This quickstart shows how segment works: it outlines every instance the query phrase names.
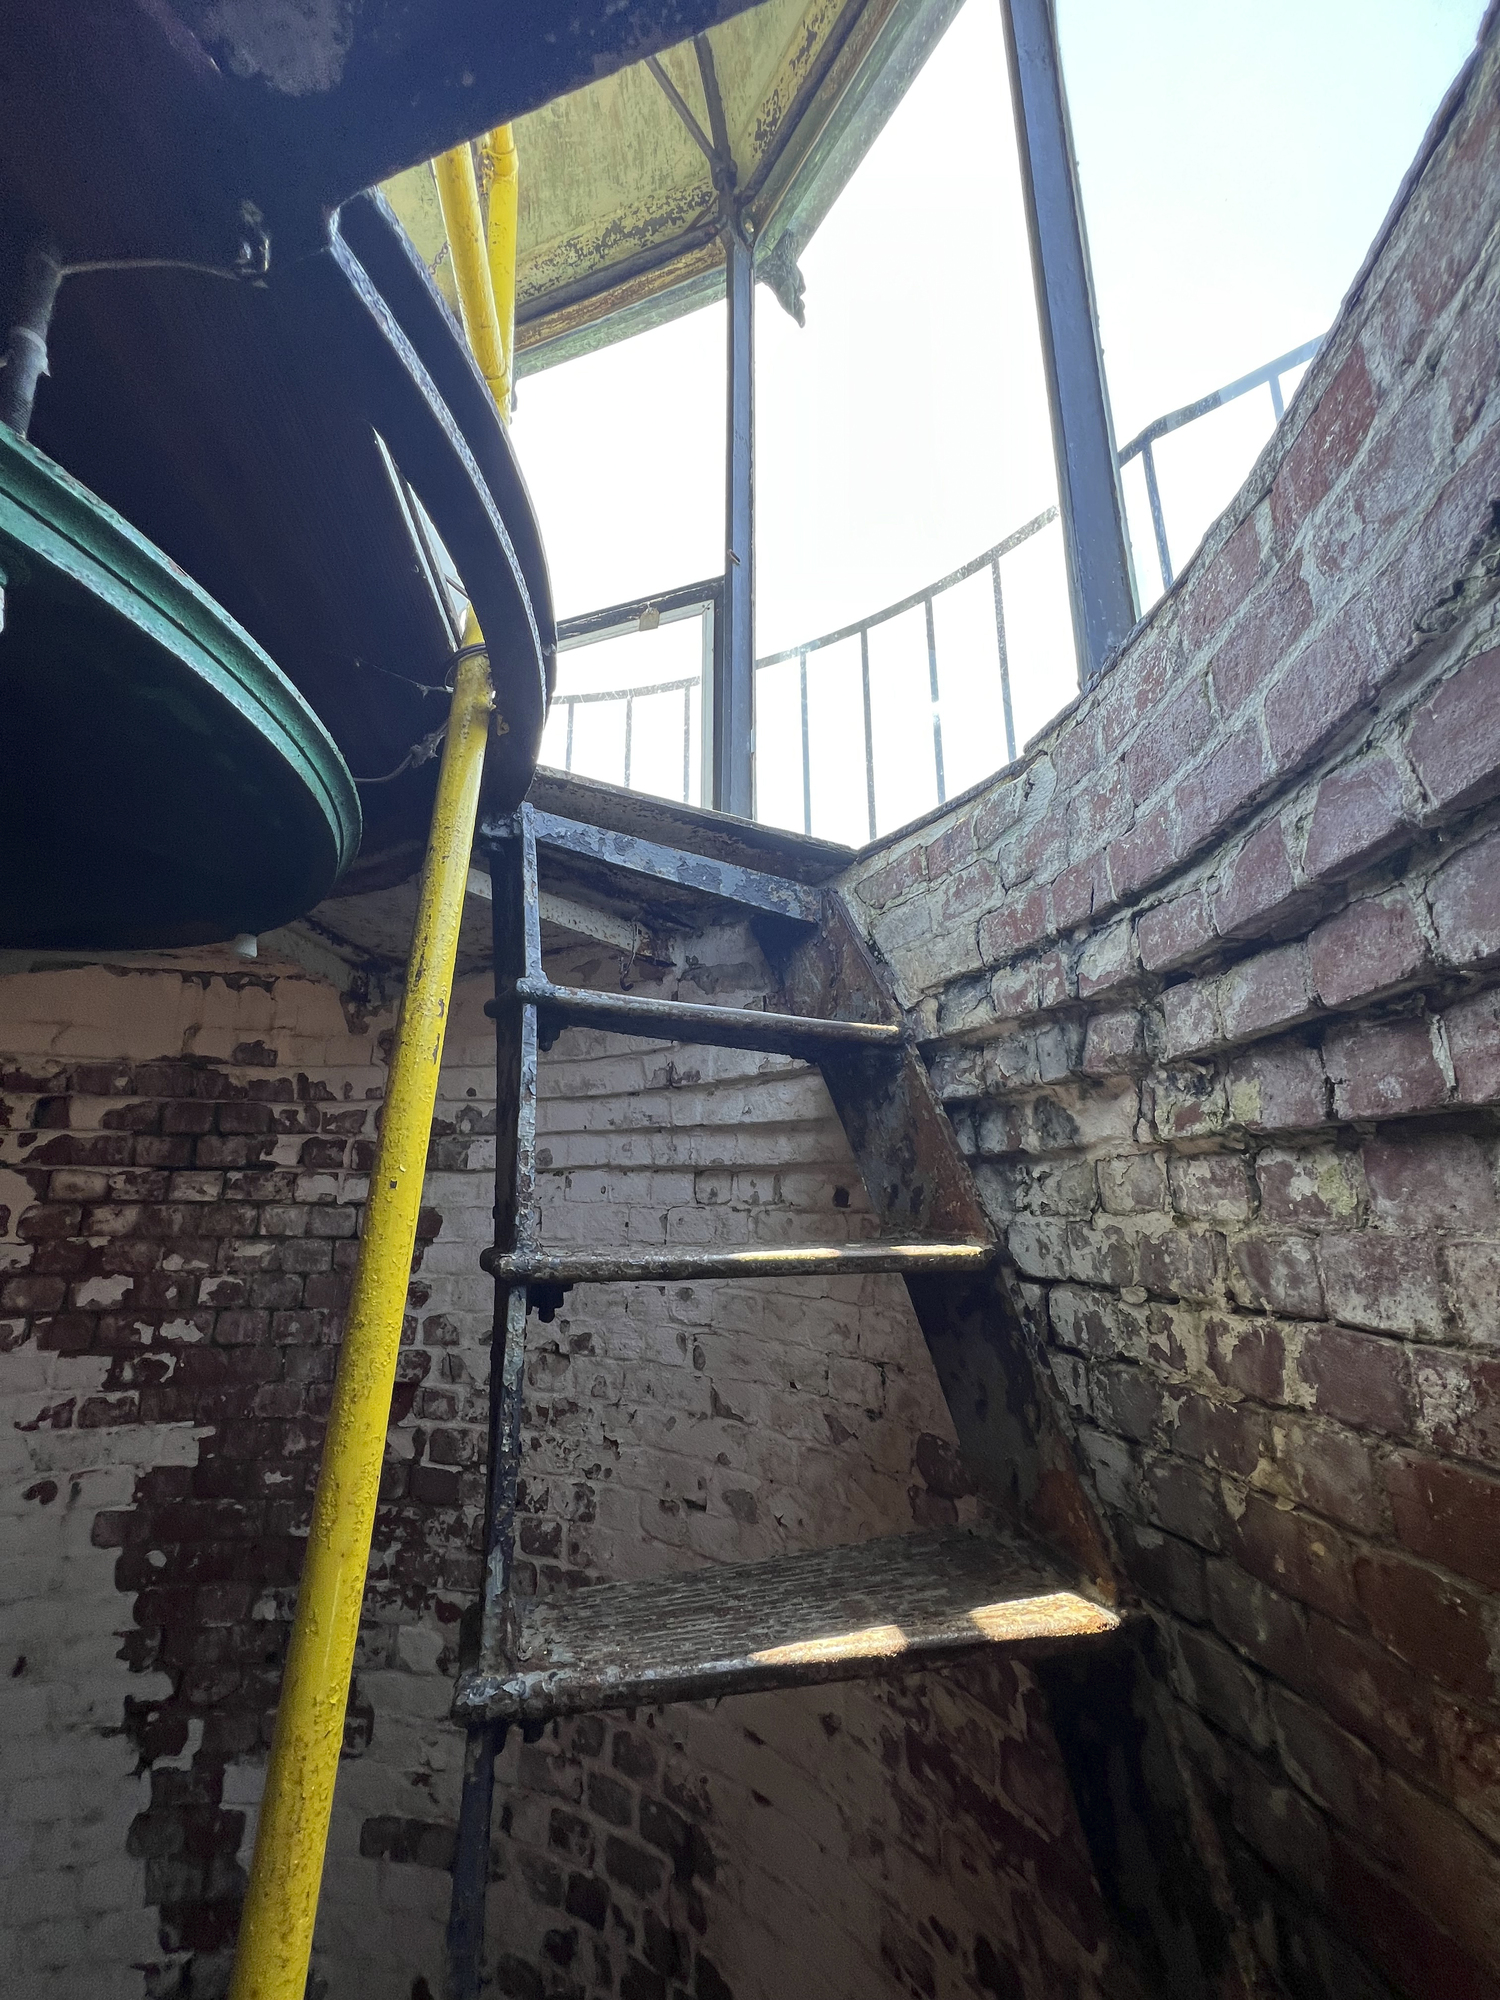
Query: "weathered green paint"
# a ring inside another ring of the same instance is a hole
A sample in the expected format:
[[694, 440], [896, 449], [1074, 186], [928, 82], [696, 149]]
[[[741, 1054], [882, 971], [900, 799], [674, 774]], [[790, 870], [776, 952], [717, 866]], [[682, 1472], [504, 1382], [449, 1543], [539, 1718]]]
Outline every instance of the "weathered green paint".
[[154, 545], [32, 445], [0, 426], [0, 565], [10, 576], [0, 654], [0, 819], [8, 862], [0, 881], [0, 944], [104, 948], [203, 942], [284, 923], [323, 896], [355, 853], [362, 824], [354, 781], [321, 721], [285, 676], [235, 621]]

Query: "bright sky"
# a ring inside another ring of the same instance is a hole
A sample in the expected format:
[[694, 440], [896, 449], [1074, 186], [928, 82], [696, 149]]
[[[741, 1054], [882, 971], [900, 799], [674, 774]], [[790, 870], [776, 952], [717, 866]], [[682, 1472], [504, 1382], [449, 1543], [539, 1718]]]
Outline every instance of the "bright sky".
[[[808, 325], [799, 330], [763, 287], [757, 291], [757, 653], [762, 657], [864, 616], [950, 572], [1053, 502], [1055, 483], [996, 0], [969, 0], [804, 256]], [[1322, 332], [1329, 325], [1442, 95], [1472, 44], [1483, 0], [1058, 0], [1060, 30], [1117, 435], [1122, 443], [1149, 421]], [[514, 437], [542, 519], [562, 616], [710, 575], [722, 566], [724, 309], [719, 306], [521, 382]], [[989, 574], [937, 601], [940, 715], [949, 796], [1005, 761]], [[877, 816], [883, 832], [936, 798], [925, 635], [918, 612], [871, 637]], [[1004, 559], [1001, 572], [1018, 747], [1071, 695], [1076, 681], [1056, 526]], [[1273, 425], [1264, 389], [1167, 440], [1157, 457], [1173, 558], [1178, 569], [1245, 475]], [[857, 646], [809, 658], [813, 830], [853, 841], [867, 837]], [[758, 676], [758, 812], [781, 823], [802, 825], [800, 690], [796, 662]], [[681, 626], [564, 656], [563, 690], [658, 683], [697, 672], [698, 627]], [[633, 783], [681, 792], [683, 696], [653, 696], [633, 715]], [[573, 767], [621, 780], [623, 703], [577, 707]], [[1126, 487], [1141, 596], [1149, 603], [1160, 583], [1137, 473]], [[561, 763], [567, 719], [559, 712], [544, 753]]]

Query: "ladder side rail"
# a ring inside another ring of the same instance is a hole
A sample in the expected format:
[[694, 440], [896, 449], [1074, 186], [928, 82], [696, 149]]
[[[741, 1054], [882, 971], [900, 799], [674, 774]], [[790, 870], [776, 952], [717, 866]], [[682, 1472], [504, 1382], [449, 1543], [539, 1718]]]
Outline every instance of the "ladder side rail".
[[[483, 1672], [502, 1672], [516, 1649], [514, 1599], [511, 1587], [521, 1442], [527, 1309], [527, 1289], [497, 1280], [490, 1362], [488, 1465], [479, 1656]], [[538, 1229], [536, 1198], [537, 1007], [525, 1005], [493, 1009], [496, 1029], [496, 1110], [495, 1253], [503, 1256], [536, 1249]], [[468, 1729], [446, 1941], [446, 2000], [476, 2000], [481, 1988], [495, 1765], [507, 1739], [508, 1721], [483, 1719]], [[488, 829], [495, 989], [542, 975], [535, 840], [530, 807], [524, 804], [510, 820]]]

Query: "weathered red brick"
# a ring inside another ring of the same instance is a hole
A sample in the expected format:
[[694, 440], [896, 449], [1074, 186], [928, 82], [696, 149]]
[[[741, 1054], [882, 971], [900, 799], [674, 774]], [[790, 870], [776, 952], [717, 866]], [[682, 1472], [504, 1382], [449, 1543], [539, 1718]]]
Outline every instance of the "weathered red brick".
[[1282, 1329], [1275, 1320], [1228, 1317], [1209, 1319], [1206, 1328], [1209, 1365], [1219, 1381], [1263, 1402], [1274, 1404], [1284, 1402], [1285, 1345]]
[[1425, 1456], [1404, 1453], [1386, 1465], [1386, 1478], [1398, 1539], [1413, 1553], [1444, 1566], [1492, 1590], [1500, 1590], [1500, 1479]]
[[1266, 1221], [1313, 1228], [1349, 1223], [1357, 1213], [1361, 1196], [1358, 1156], [1324, 1145], [1297, 1149], [1267, 1148], [1257, 1156], [1256, 1171], [1263, 1217]]
[[1137, 977], [1138, 969], [1134, 958], [1132, 929], [1128, 920], [1123, 919], [1102, 930], [1096, 931], [1086, 941], [1078, 963], [1077, 986], [1079, 999], [1086, 999], [1124, 984]]
[[1266, 694], [1264, 716], [1273, 769], [1284, 777], [1300, 770], [1320, 750], [1347, 727], [1368, 701], [1373, 680], [1372, 648], [1369, 613], [1361, 593], [1357, 593], [1306, 641], [1300, 652]]
[[1149, 1467], [1144, 1484], [1148, 1516], [1153, 1524], [1214, 1553], [1224, 1553], [1231, 1541], [1231, 1521], [1222, 1500], [1217, 1480], [1195, 1465], [1180, 1459], [1170, 1457], [1157, 1460]]
[[1262, 789], [1266, 770], [1259, 724], [1250, 721], [1228, 736], [1219, 737], [1201, 765], [1178, 785], [1172, 796], [1178, 822], [1177, 847], [1183, 859], [1206, 841], [1226, 830]]
[[1500, 1465], [1500, 1362], [1452, 1350], [1431, 1348], [1413, 1354], [1413, 1375], [1422, 1432], [1434, 1449], [1491, 1466]]
[[1363, 1147], [1363, 1165], [1374, 1217], [1393, 1225], [1415, 1229], [1486, 1230], [1500, 1221], [1491, 1151], [1474, 1135], [1455, 1133], [1424, 1133], [1371, 1139]]
[[1500, 1097], [1500, 991], [1482, 992], [1448, 1009], [1442, 1016], [1460, 1099], [1466, 1103], [1488, 1103]]
[[1298, 571], [1287, 565], [1274, 573], [1249, 602], [1246, 613], [1214, 653], [1211, 674], [1220, 713], [1232, 717], [1250, 695], [1263, 685], [1312, 622], [1313, 602], [1306, 583]]
[[1142, 804], [1187, 767], [1212, 738], [1216, 726], [1203, 679], [1195, 679], [1178, 688], [1170, 698], [1151, 713], [1143, 729], [1122, 759], [1132, 798]]
[[1368, 1443], [1355, 1432], [1283, 1412], [1278, 1414], [1273, 1432], [1276, 1476], [1286, 1496], [1367, 1536], [1382, 1525], [1380, 1490], [1376, 1483], [1373, 1454]]
[[1148, 911], [1137, 919], [1137, 943], [1142, 964], [1147, 971], [1158, 972], [1172, 970], [1204, 952], [1213, 944], [1215, 935], [1204, 891], [1200, 886]]
[[1474, 1590], [1442, 1577], [1428, 1567], [1397, 1554], [1374, 1552], [1359, 1557], [1355, 1571], [1358, 1593], [1374, 1636], [1404, 1661], [1445, 1686], [1480, 1699], [1493, 1699], [1494, 1688], [1484, 1616], [1485, 1600]]
[[1245, 601], [1260, 570], [1261, 559], [1257, 526], [1253, 517], [1241, 523], [1215, 555], [1194, 564], [1182, 595], [1181, 633], [1189, 655], [1201, 647]]
[[1433, 1108], [1447, 1101], [1448, 1085], [1433, 1048], [1432, 1025], [1424, 1016], [1387, 1023], [1353, 1023], [1334, 1028], [1323, 1040], [1323, 1058], [1333, 1087], [1335, 1112], [1343, 1119], [1385, 1118]]
[[1308, 1679], [1306, 1618], [1301, 1606], [1231, 1562], [1209, 1564], [1208, 1573], [1211, 1619], [1221, 1635], [1269, 1672], [1293, 1686], [1304, 1686]]
[[1294, 894], [1293, 874], [1280, 823], [1274, 820], [1255, 831], [1229, 860], [1221, 865], [1211, 901], [1214, 925], [1219, 935], [1226, 937], [1257, 932], [1286, 909]]
[[1218, 1046], [1225, 1038], [1218, 1002], [1218, 982], [1214, 980], [1187, 980], [1164, 990], [1161, 996], [1163, 1019], [1163, 1054], [1170, 1060]]
[[1052, 928], [1061, 933], [1072, 930], [1089, 921], [1097, 908], [1102, 911], [1111, 900], [1105, 856], [1101, 850], [1062, 872], [1052, 884]]
[[1370, 1330], [1431, 1337], [1440, 1336], [1444, 1329], [1443, 1299], [1432, 1242], [1372, 1229], [1348, 1234], [1326, 1234], [1319, 1239], [1318, 1255], [1329, 1312], [1341, 1322]]
[[1467, 662], [1412, 714], [1406, 751], [1433, 807], [1451, 811], [1500, 792], [1500, 649], [1492, 649]]
[[1137, 893], [1166, 874], [1179, 858], [1179, 848], [1172, 811], [1166, 803], [1153, 808], [1138, 820], [1130, 831], [1112, 843], [1108, 852], [1109, 875], [1116, 901], [1127, 901]]
[[1359, 1622], [1350, 1545], [1323, 1521], [1251, 1490], [1246, 1496], [1243, 1511], [1235, 1525], [1233, 1558], [1262, 1583], [1347, 1624]]
[[1304, 1331], [1299, 1362], [1300, 1374], [1313, 1393], [1313, 1406], [1319, 1413], [1360, 1428], [1404, 1436], [1411, 1429], [1412, 1407], [1407, 1351], [1401, 1342], [1335, 1326], [1309, 1327]]
[[1249, 1161], [1243, 1154], [1231, 1152], [1174, 1156], [1169, 1163], [1169, 1177], [1174, 1210], [1188, 1220], [1229, 1223], [1247, 1220], [1252, 1211], [1254, 1194]]
[[991, 964], [1026, 950], [1047, 933], [1047, 896], [1044, 890], [1032, 889], [1024, 892], [1012, 892], [1003, 903], [980, 919], [978, 934], [979, 949], [985, 962]]
[[1433, 1685], [1428, 1676], [1416, 1674], [1392, 1653], [1313, 1610], [1309, 1622], [1311, 1686], [1306, 1690], [1334, 1720], [1376, 1749], [1386, 1761], [1419, 1773], [1432, 1773], [1436, 1762], [1433, 1735]]
[[1387, 755], [1373, 752], [1329, 775], [1317, 789], [1309, 823], [1302, 865], [1307, 876], [1320, 880], [1349, 874], [1381, 857], [1410, 836], [1412, 830], [1404, 804], [1399, 773]]
[[1299, 1318], [1321, 1317], [1324, 1304], [1313, 1239], [1290, 1233], [1246, 1232], [1236, 1237], [1231, 1247], [1230, 1292], [1238, 1302], [1253, 1309], [1267, 1310]]
[[1177, 1401], [1172, 1439], [1173, 1448], [1187, 1457], [1203, 1461], [1216, 1470], [1244, 1475], [1252, 1474], [1260, 1460], [1266, 1441], [1265, 1417], [1259, 1412], [1242, 1404], [1226, 1402], [1191, 1391]]
[[1262, 953], [1229, 969], [1219, 981], [1219, 1003], [1227, 1038], [1233, 1041], [1245, 1040], [1296, 1024], [1314, 1010], [1307, 945], [1299, 942]]
[[1327, 1808], [1341, 1823], [1358, 1831], [1367, 1828], [1383, 1806], [1384, 1773], [1379, 1758], [1357, 1738], [1328, 1719], [1316, 1707], [1282, 1688], [1269, 1690], [1270, 1713], [1284, 1767], [1301, 1788]]
[[1427, 885], [1427, 896], [1442, 955], [1452, 964], [1467, 966], [1491, 962], [1500, 956], [1500, 833], [1493, 834], [1455, 856], [1434, 874]]
[[1271, 515], [1278, 540], [1288, 542], [1354, 459], [1373, 421], [1378, 402], [1362, 349], [1357, 343], [1314, 403], [1280, 465], [1271, 490]]
[[1499, 1989], [1493, 1976], [1457, 1945], [1387, 1874], [1379, 1872], [1349, 1838], [1336, 1836], [1332, 1842], [1327, 1899], [1340, 1913], [1343, 1926], [1358, 1937], [1364, 1953], [1405, 1993], [1442, 1995], [1444, 2000], [1495, 2000]]
[[1304, 1129], [1325, 1123], [1329, 1116], [1327, 1081], [1319, 1052], [1291, 1042], [1252, 1052], [1233, 1061], [1226, 1074], [1230, 1117], [1253, 1133]]
[[1130, 1071], [1143, 1063], [1145, 1051], [1144, 1025], [1140, 1011], [1133, 1009], [1125, 1009], [1089, 1016], [1081, 1066], [1086, 1074], [1104, 1075]]
[[1391, 991], [1421, 974], [1428, 967], [1428, 949], [1406, 889], [1400, 886], [1380, 896], [1361, 899], [1317, 928], [1309, 939], [1312, 979], [1319, 999], [1329, 1007]]

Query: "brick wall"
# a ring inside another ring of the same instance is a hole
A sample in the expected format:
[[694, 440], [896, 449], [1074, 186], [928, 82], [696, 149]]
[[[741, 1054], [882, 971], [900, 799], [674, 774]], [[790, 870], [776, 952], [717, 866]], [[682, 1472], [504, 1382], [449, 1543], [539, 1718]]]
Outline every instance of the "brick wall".
[[[85, 970], [0, 980], [0, 1391], [8, 1453], [0, 1690], [0, 1931], [40, 2000], [132, 1992], [205, 1998], [224, 1991], [384, 1074], [389, 1015], [342, 1008], [333, 987], [271, 967], [251, 973]], [[577, 1722], [506, 1750], [497, 1803], [490, 1950], [499, 1992], [753, 1999], [785, 1990], [791, 1967], [824, 1966], [827, 1993], [1054, 1992], [1059, 1976], [1091, 1983], [1105, 1961], [1101, 1914], [1033, 1683], [1023, 1672], [990, 1671]], [[973, 1509], [938, 1389], [899, 1281], [578, 1291], [548, 1327], [532, 1320], [521, 1546], [527, 1583], [545, 1590], [953, 1520]], [[461, 985], [450, 1030], [314, 1961], [329, 2000], [422, 2000], [439, 1992], [462, 1742], [446, 1715], [476, 1592], [491, 1286], [477, 1268], [493, 1202], [493, 1069], [484, 980]], [[840, 1129], [816, 1075], [779, 1059], [657, 1047], [573, 1031], [542, 1062], [541, 1157], [546, 1240], [764, 1240], [865, 1233], [871, 1219]], [[765, 992], [771, 976], [746, 933], [693, 940], [693, 976], [657, 988], [732, 1001]], [[619, 980], [620, 962], [576, 953], [551, 967], [568, 979]], [[1068, 1861], [1039, 1901], [1027, 1885], [1060, 1828]]]
[[1500, 284], [1500, 63], [1493, 32], [1276, 439], [1175, 590], [1106, 675], [999, 780], [868, 859], [847, 886], [923, 1032], [932, 1070], [1013, 1264], [1039, 1367], [1050, 1375], [1159, 1645], [1157, 1673], [1261, 1971], [1300, 1996], [1500, 1994], [1499, 1719], [1500, 1529], [1500, 1116]]

